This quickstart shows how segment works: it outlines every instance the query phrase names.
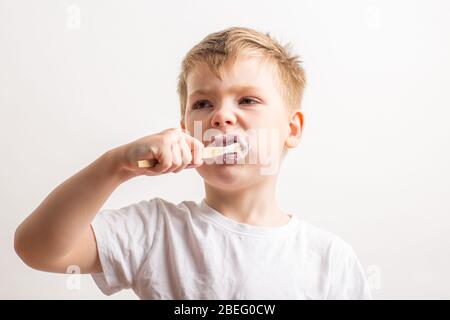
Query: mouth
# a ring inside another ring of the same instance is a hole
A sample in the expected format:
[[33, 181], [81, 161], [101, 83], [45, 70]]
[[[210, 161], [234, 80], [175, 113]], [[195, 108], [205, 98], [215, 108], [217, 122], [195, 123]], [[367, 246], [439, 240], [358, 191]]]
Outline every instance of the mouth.
[[237, 164], [239, 160], [243, 159], [247, 154], [249, 149], [249, 145], [247, 137], [241, 134], [231, 133], [227, 133], [229, 134], [217, 135], [211, 137], [211, 142], [207, 147], [224, 147], [228, 146], [232, 144], [238, 143], [240, 147], [240, 151], [229, 152], [217, 157], [222, 157], [222, 159], [224, 164]]

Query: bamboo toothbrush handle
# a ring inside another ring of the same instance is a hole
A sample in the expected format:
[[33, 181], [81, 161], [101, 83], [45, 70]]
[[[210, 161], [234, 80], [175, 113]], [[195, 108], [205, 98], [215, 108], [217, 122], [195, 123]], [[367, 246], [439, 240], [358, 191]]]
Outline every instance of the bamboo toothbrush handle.
[[[222, 155], [224, 152], [231, 151], [241, 151], [241, 147], [237, 142], [233, 144], [226, 147], [206, 147], [204, 150], [202, 157], [204, 159], [211, 158]], [[151, 159], [149, 160], [141, 160], [137, 161], [138, 167], [143, 168], [151, 168], [155, 166], [158, 162], [156, 159]]]
[[137, 161], [137, 163], [139, 168], [151, 168], [155, 166], [159, 162], [155, 159], [151, 159], [149, 160], [141, 160]]

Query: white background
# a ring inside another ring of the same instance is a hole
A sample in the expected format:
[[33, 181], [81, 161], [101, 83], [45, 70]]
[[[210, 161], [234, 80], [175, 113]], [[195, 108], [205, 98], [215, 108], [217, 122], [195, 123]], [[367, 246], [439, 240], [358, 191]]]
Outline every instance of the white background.
[[[179, 110], [176, 81], [181, 61], [188, 50], [208, 34], [232, 26], [244, 26], [270, 33], [283, 43], [292, 42], [295, 52], [302, 56], [309, 80], [304, 102], [305, 127], [302, 142], [286, 159], [279, 180], [278, 198], [282, 207], [311, 222], [342, 237], [354, 247], [373, 284], [375, 299], [450, 298], [450, 143], [450, 100], [449, 96], [450, 52], [450, 6], [448, 1], [261, 1], [75, 1], [46, 1], [0, 0], [0, 191], [0, 298], [105, 298], [88, 275], [82, 276], [79, 290], [67, 289], [68, 276], [34, 271], [23, 264], [13, 251], [14, 229], [55, 187], [111, 148], [170, 127], [179, 126]], [[136, 178], [119, 187], [105, 204], [103, 208], [115, 208], [158, 196], [172, 201], [199, 200], [203, 197], [202, 179], [193, 169], [174, 175]], [[124, 291], [109, 298], [136, 298], [132, 291]]]

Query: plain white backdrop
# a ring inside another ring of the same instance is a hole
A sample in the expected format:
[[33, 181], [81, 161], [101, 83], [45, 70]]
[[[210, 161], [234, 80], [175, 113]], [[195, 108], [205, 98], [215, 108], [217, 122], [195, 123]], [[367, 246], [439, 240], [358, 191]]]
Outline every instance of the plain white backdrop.
[[[339, 235], [352, 245], [368, 273], [375, 299], [450, 298], [450, 95], [450, 3], [446, 1], [379, 1], [373, 0], [315, 1], [126, 1], [98, 0], [48, 1], [0, 0], [0, 265], [0, 299], [137, 298], [130, 290], [108, 297], [103, 295], [88, 275], [76, 276], [51, 274], [32, 270], [22, 263], [13, 250], [14, 229], [58, 185], [111, 148], [179, 124], [179, 106], [175, 87], [181, 61], [188, 50], [208, 34], [232, 26], [245, 26], [268, 32], [283, 43], [290, 42], [303, 59], [309, 81], [303, 105], [305, 125], [301, 144], [287, 156], [279, 178], [278, 200], [283, 208], [320, 227]], [[115, 208], [158, 196], [174, 202], [203, 199], [203, 183], [196, 170], [186, 170], [180, 173], [154, 177], [139, 177], [120, 186], [105, 203], [104, 208]]]

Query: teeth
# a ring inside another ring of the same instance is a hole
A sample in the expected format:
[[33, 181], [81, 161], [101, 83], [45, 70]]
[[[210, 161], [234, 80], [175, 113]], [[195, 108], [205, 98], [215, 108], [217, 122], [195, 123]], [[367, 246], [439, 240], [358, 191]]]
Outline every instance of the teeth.
[[239, 143], [240, 150], [232, 150], [224, 154], [224, 157], [234, 157], [238, 159], [246, 156], [248, 149], [248, 144], [246, 139], [244, 135], [230, 134], [225, 135], [211, 136], [211, 143], [207, 147], [225, 147], [231, 145], [235, 143]]
[[238, 137], [236, 136], [228, 135], [225, 135], [221, 136], [213, 137], [215, 138], [213, 142], [217, 145], [220, 146], [225, 146], [229, 145], [233, 143], [237, 143], [238, 141]]
[[227, 164], [234, 163], [236, 162], [238, 158], [238, 154], [237, 152], [233, 152], [233, 153], [224, 154], [223, 157], [223, 163]]

